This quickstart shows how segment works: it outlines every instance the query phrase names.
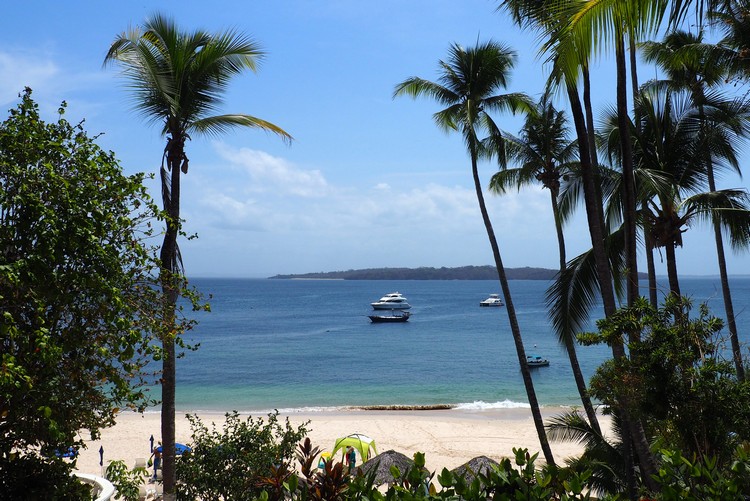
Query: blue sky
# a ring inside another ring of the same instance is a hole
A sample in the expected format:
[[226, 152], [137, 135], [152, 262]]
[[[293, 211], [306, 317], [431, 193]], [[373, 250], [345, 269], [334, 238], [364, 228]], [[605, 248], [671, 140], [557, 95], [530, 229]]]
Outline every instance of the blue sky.
[[[391, 98], [395, 84], [411, 76], [436, 79], [438, 62], [453, 42], [469, 45], [491, 38], [514, 47], [520, 57], [508, 91], [524, 91], [537, 98], [545, 81], [544, 63], [537, 58], [535, 36], [519, 32], [489, 0], [321, 1], [110, 2], [60, 1], [6, 2], [0, 22], [0, 107], [13, 108], [23, 87], [29, 85], [49, 120], [62, 100], [68, 101], [68, 120], [84, 119], [89, 134], [103, 133], [98, 143], [115, 152], [126, 172], [157, 172], [164, 144], [159, 130], [136, 113], [117, 67], [101, 67], [105, 53], [117, 34], [140, 24], [158, 8], [186, 30], [236, 28], [258, 41], [267, 53], [258, 73], [241, 76], [231, 84], [222, 111], [252, 114], [281, 126], [296, 138], [290, 146], [263, 132], [241, 129], [220, 138], [196, 137], [187, 145], [191, 171], [183, 177], [182, 212], [188, 233], [197, 233], [199, 239], [181, 243], [188, 276], [265, 277], [278, 274], [380, 267], [458, 266], [492, 264], [492, 256], [476, 202], [468, 159], [460, 138], [438, 131], [430, 116], [439, 108], [432, 101]], [[557, 267], [557, 247], [547, 191], [535, 189], [502, 197], [486, 196], [506, 267]], [[685, 249], [677, 249], [681, 274], [717, 274], [711, 232], [695, 227], [685, 234]], [[595, 78], [594, 101], [599, 111], [615, 99], [612, 67], [603, 62], [591, 72]], [[591, 242], [581, 215], [566, 230], [569, 258], [587, 249]], [[747, 254], [729, 258], [730, 273], [748, 273]], [[517, 132], [522, 120], [511, 115], [498, 120], [507, 131]], [[748, 187], [747, 182], [729, 174], [720, 180], [720, 187]], [[480, 168], [485, 186], [496, 166], [488, 164]]]

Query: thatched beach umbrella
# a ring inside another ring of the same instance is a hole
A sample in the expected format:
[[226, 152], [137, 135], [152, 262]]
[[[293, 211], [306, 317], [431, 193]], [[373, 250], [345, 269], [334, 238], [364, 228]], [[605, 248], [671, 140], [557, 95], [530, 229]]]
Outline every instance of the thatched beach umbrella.
[[499, 465], [498, 462], [485, 456], [477, 456], [460, 466], [452, 470], [453, 475], [461, 476], [465, 479], [467, 483], [471, 483], [474, 479], [474, 478], [480, 474], [486, 474], [491, 471], [493, 465]]
[[374, 483], [378, 485], [386, 483], [390, 484], [394, 483], [394, 478], [390, 471], [391, 466], [397, 466], [402, 475], [413, 466], [414, 461], [402, 453], [392, 450], [388, 450], [372, 458], [359, 469], [366, 477], [374, 472]]

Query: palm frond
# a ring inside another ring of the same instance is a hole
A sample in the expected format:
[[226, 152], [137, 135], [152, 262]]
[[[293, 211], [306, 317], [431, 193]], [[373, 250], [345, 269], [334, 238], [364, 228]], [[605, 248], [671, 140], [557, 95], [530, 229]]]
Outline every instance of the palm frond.
[[282, 138], [285, 142], [290, 143], [294, 139], [291, 135], [279, 127], [269, 122], [253, 116], [242, 114], [227, 114], [221, 115], [213, 116], [198, 120], [192, 123], [188, 131], [194, 130], [206, 134], [220, 134], [225, 132], [229, 129], [238, 126], [257, 128], [277, 135]]
[[724, 234], [729, 237], [732, 247], [736, 250], [747, 250], [750, 246], [750, 195], [745, 189], [728, 189], [698, 194], [685, 199], [682, 206], [683, 211], [693, 215], [695, 219], [705, 222], [719, 224]]
[[422, 97], [429, 97], [434, 99], [441, 104], [454, 104], [459, 100], [459, 96], [453, 91], [446, 87], [419, 77], [410, 77], [396, 86], [393, 93], [393, 97], [408, 96], [413, 98]]

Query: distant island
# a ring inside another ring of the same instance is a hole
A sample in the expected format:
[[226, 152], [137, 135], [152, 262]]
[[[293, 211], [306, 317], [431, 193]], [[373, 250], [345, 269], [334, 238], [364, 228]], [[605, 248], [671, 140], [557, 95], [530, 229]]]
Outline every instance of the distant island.
[[[443, 267], [439, 268], [430, 267], [410, 268], [377, 268], [341, 271], [283, 275], [278, 275], [268, 278], [275, 279], [317, 279], [340, 280], [498, 280], [495, 266], [468, 266], [452, 268]], [[505, 268], [508, 280], [553, 280], [558, 271], [551, 269], [524, 267], [522, 268]]]

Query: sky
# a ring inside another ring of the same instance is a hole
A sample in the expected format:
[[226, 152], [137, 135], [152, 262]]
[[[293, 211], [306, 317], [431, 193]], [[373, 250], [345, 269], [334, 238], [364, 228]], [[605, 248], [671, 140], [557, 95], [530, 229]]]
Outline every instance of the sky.
[[[193, 2], [121, 2], [36, 0], [32, 2], [4, 2], [0, 24], [0, 120], [18, 103], [20, 92], [29, 85], [47, 120], [55, 120], [59, 103], [68, 102], [67, 119], [72, 122], [85, 119], [85, 128], [102, 147], [114, 151], [126, 173], [158, 172], [165, 140], [159, 127], [138, 114], [118, 66], [103, 66], [104, 55], [117, 35], [141, 24], [156, 11], [172, 17], [184, 31], [203, 29], [213, 33], [233, 28], [252, 37], [266, 52], [257, 72], [237, 76], [230, 85], [220, 112], [250, 114], [280, 126], [295, 138], [290, 145], [260, 130], [241, 129], [219, 137], [193, 137], [186, 147], [191, 169], [182, 179], [182, 214], [187, 232], [199, 238], [180, 243], [188, 277], [268, 277], [274, 275], [384, 267], [449, 267], [493, 264], [492, 254], [478, 208], [468, 156], [459, 135], [447, 135], [436, 127], [431, 117], [440, 107], [428, 99], [392, 98], [395, 85], [412, 76], [436, 80], [439, 60], [445, 58], [452, 43], [468, 46], [491, 39], [514, 48], [519, 58], [507, 91], [540, 96], [547, 72], [534, 33], [522, 33], [490, 0], [378, 0], [276, 0]], [[548, 192], [537, 187], [499, 197], [485, 193], [505, 267], [558, 267], [557, 246]], [[678, 250], [678, 268], [682, 275], [717, 275], [712, 231], [697, 225], [684, 235], [684, 248]], [[608, 55], [603, 53], [592, 69], [594, 108], [600, 113], [614, 102], [614, 74]], [[565, 229], [569, 258], [589, 249], [590, 241], [582, 210]], [[730, 274], [750, 273], [747, 253], [727, 257]], [[495, 117], [503, 129], [517, 134], [523, 119], [511, 115]], [[719, 188], [749, 187], [747, 181], [731, 173], [719, 178]], [[486, 187], [497, 166], [489, 163], [480, 165], [481, 182]], [[161, 199], [156, 181], [148, 184], [155, 199]], [[657, 273], [667, 273], [657, 254]], [[556, 105], [566, 107], [560, 95]]]

